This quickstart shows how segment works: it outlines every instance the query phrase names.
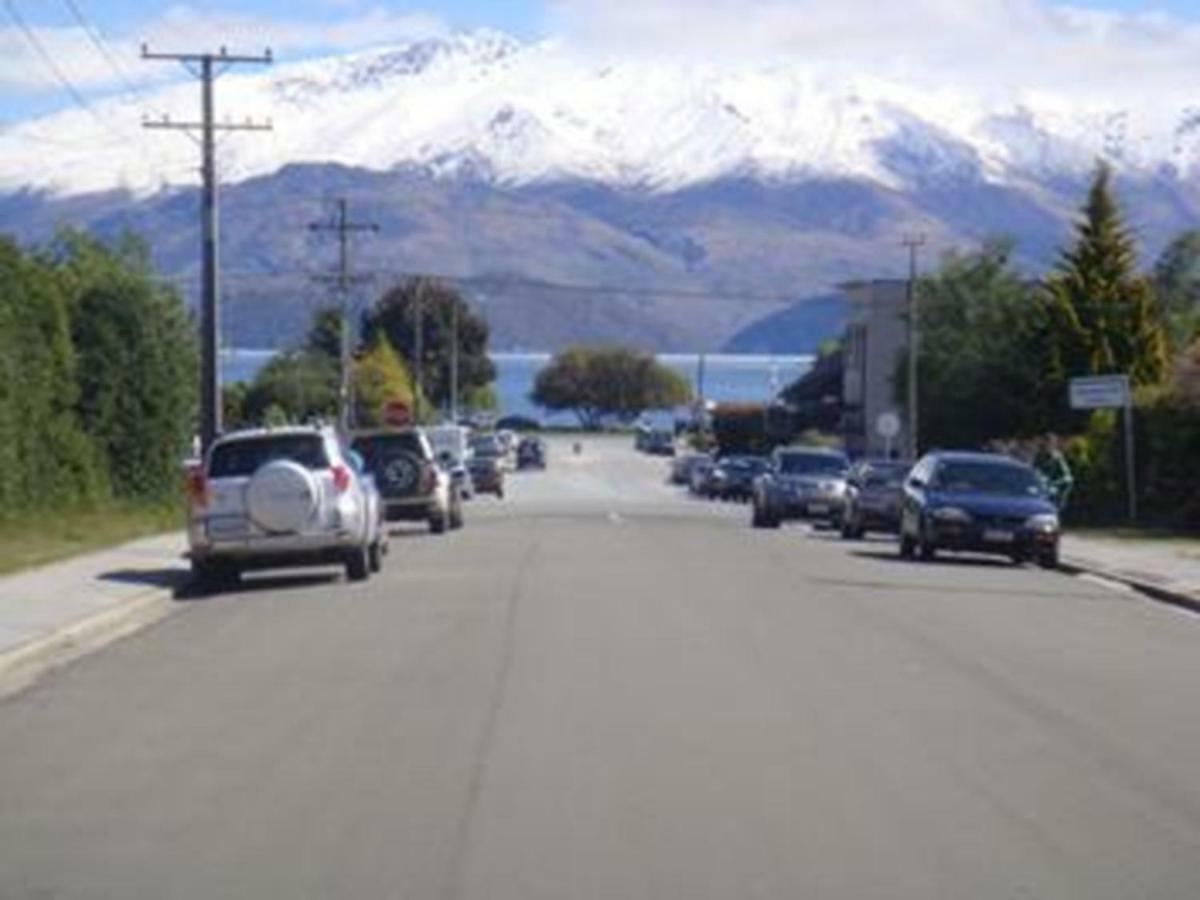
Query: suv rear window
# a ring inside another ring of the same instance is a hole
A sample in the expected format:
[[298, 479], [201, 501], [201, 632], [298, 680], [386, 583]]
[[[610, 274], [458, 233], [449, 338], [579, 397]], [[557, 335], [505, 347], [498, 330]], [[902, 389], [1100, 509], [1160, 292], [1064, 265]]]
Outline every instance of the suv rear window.
[[214, 478], [252, 476], [259, 468], [273, 461], [282, 459], [293, 461], [311, 470], [327, 469], [329, 465], [323, 438], [318, 435], [290, 434], [250, 438], [220, 443], [213, 450], [208, 477]]

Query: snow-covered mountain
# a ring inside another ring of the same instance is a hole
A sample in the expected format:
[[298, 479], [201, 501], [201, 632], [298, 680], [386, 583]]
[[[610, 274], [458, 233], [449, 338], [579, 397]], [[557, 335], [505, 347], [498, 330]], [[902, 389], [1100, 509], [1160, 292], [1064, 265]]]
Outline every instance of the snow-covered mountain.
[[[452, 275], [490, 316], [498, 347], [546, 349], [576, 340], [631, 340], [660, 349], [714, 349], [734, 337], [776, 351], [811, 349], [836, 326], [830, 304], [791, 308], [805, 297], [825, 298], [842, 279], [897, 275], [904, 271], [903, 232], [922, 229], [932, 255], [1001, 231], [1017, 238], [1019, 260], [1035, 276], [1056, 256], [1098, 157], [1113, 162], [1132, 225], [1149, 253], [1200, 217], [1200, 111], [1181, 96], [1159, 93], [1134, 108], [1047, 93], [908, 83], [863, 72], [849, 76], [795, 59], [689, 62], [676, 57], [599, 59], [555, 41], [524, 44], [492, 32], [475, 32], [389, 49], [226, 74], [217, 85], [218, 117], [271, 117], [274, 132], [222, 135], [218, 159], [223, 185], [221, 242], [229, 340], [244, 345], [284, 342], [304, 332], [307, 310], [325, 300], [307, 276], [331, 260], [329, 243], [303, 226], [327, 215], [330, 196], [348, 197], [355, 217], [378, 221], [380, 233], [355, 244], [355, 263], [386, 278], [403, 271]], [[197, 264], [197, 148], [179, 133], [143, 130], [142, 115], [193, 121], [200, 101], [194, 81], [134, 96], [0, 129], [0, 230], [43, 241], [62, 220], [108, 235], [127, 228], [148, 237], [159, 265], [190, 291]]]
[[[997, 89], [986, 94], [957, 87], [920, 88], [863, 74], [848, 79], [793, 59], [757, 63], [600, 60], [554, 40], [523, 44], [499, 33], [481, 31], [340, 57], [279, 66], [259, 73], [237, 68], [218, 84], [219, 114], [270, 117], [276, 127], [271, 135], [233, 136], [222, 143], [222, 171], [226, 182], [269, 174], [292, 162], [330, 162], [380, 171], [414, 165], [440, 176], [468, 173], [509, 186], [577, 178], [662, 192], [731, 176], [790, 181], [819, 177], [864, 179], [897, 190], [938, 180], [978, 179], [988, 183], [1038, 185], [1062, 176], [1077, 177], [1102, 156], [1133, 172], [1190, 179], [1200, 161], [1200, 108], [1162, 96], [1136, 109], [1081, 107], [1078, 99]], [[194, 120], [198, 101], [196, 85], [182, 82], [141, 97], [125, 97], [97, 105], [97, 117], [76, 109], [0, 131], [0, 190], [45, 189], [61, 196], [123, 187], [139, 195], [195, 180], [195, 151], [177, 134], [141, 130], [142, 115]]]

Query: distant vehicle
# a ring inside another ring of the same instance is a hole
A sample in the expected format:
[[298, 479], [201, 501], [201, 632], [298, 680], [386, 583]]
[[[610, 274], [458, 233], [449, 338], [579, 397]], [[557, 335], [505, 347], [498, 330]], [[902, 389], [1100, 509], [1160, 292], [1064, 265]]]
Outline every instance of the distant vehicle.
[[539, 469], [545, 469], [547, 465], [546, 446], [540, 438], [523, 438], [518, 446], [517, 451], [517, 466], [518, 470], [534, 468]]
[[857, 463], [852, 469], [847, 480], [846, 503], [841, 519], [841, 534], [846, 539], [860, 539], [868, 532], [898, 533], [904, 484], [912, 463], [892, 460], [870, 460]]
[[974, 552], [1006, 556], [1018, 563], [1034, 560], [1048, 570], [1058, 566], [1061, 529], [1058, 511], [1045, 482], [1032, 467], [1007, 457], [991, 454], [938, 452], [925, 456], [913, 469], [904, 488], [900, 533], [900, 553], [906, 558], [934, 559], [939, 551]]
[[244, 570], [315, 565], [344, 565], [348, 579], [358, 581], [381, 569], [387, 546], [380, 496], [371, 478], [359, 469], [359, 461], [343, 446], [334, 430], [316, 426], [232, 432], [218, 439], [189, 478], [188, 534], [191, 569], [196, 580], [204, 587], [235, 584]]
[[467, 463], [476, 492], [480, 494], [494, 494], [498, 499], [503, 499], [505, 494], [504, 481], [504, 470], [501, 456], [493, 454], [483, 454], [477, 453]]
[[689, 489], [692, 494], [699, 496], [705, 496], [716, 461], [709, 457], [705, 457], [694, 462], [691, 466], [689, 472]]
[[462, 499], [468, 500], [472, 498], [474, 490], [467, 463], [471, 453], [471, 429], [465, 426], [451, 424], [429, 427], [423, 429], [430, 442], [439, 466], [449, 474]]
[[461, 495], [453, 482], [452, 476], [439, 465], [427, 436], [419, 427], [396, 430], [377, 430], [358, 433], [353, 440], [353, 448], [362, 455], [367, 469], [374, 476], [384, 500], [385, 518], [388, 522], [407, 521], [422, 521], [427, 523], [431, 532], [437, 534], [462, 527], [464, 521]]
[[674, 432], [667, 430], [658, 429], [648, 432], [643, 441], [643, 450], [651, 455], [674, 456], [676, 451]]
[[772, 455], [769, 469], [754, 481], [752, 525], [758, 528], [777, 528], [782, 522], [793, 519], [835, 520], [840, 517], [845, 504], [846, 478], [849, 467], [848, 457], [841, 451], [817, 447], [787, 447], [777, 449]]
[[701, 462], [711, 462], [711, 457], [706, 454], [692, 452], [684, 454], [677, 455], [672, 462], [669, 479], [673, 484], [689, 486], [691, 481], [691, 470], [693, 466]]
[[518, 433], [525, 432], [536, 432], [542, 430], [542, 423], [535, 419], [529, 417], [517, 415], [503, 417], [495, 422], [495, 428], [499, 430], [510, 430]]
[[753, 496], [755, 480], [768, 471], [771, 463], [764, 457], [745, 455], [737, 455], [723, 458], [718, 461], [713, 472], [711, 496], [723, 499], [743, 501], [749, 499]]

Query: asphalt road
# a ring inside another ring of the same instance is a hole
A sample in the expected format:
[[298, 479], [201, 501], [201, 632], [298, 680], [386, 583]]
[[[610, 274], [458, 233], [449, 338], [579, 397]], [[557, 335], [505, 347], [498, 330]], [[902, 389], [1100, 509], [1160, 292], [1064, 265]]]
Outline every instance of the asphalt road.
[[663, 462], [591, 440], [578, 460], [556, 445], [549, 472], [512, 477], [509, 500], [473, 503], [467, 529], [440, 539], [414, 531], [397, 540], [385, 574], [360, 587], [321, 577], [260, 578], [238, 593], [181, 603], [181, 612], [0, 704], [0, 898], [412, 898], [489, 900], [815, 898], [1088, 898], [1200, 898], [1200, 620], [1076, 577], [978, 562], [899, 563], [889, 542], [848, 545], [801, 527], [754, 533], [745, 508], [690, 501], [662, 484]]

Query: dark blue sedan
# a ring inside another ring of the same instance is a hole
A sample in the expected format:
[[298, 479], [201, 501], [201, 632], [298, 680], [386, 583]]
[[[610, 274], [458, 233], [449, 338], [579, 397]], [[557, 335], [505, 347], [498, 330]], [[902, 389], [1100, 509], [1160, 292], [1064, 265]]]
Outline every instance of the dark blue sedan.
[[906, 558], [933, 559], [939, 551], [983, 553], [1006, 556], [1017, 562], [1036, 560], [1044, 569], [1058, 566], [1060, 527], [1058, 510], [1039, 474], [1029, 466], [1007, 457], [989, 454], [936, 452], [924, 457], [914, 468], [905, 484], [900, 533], [900, 553]]

